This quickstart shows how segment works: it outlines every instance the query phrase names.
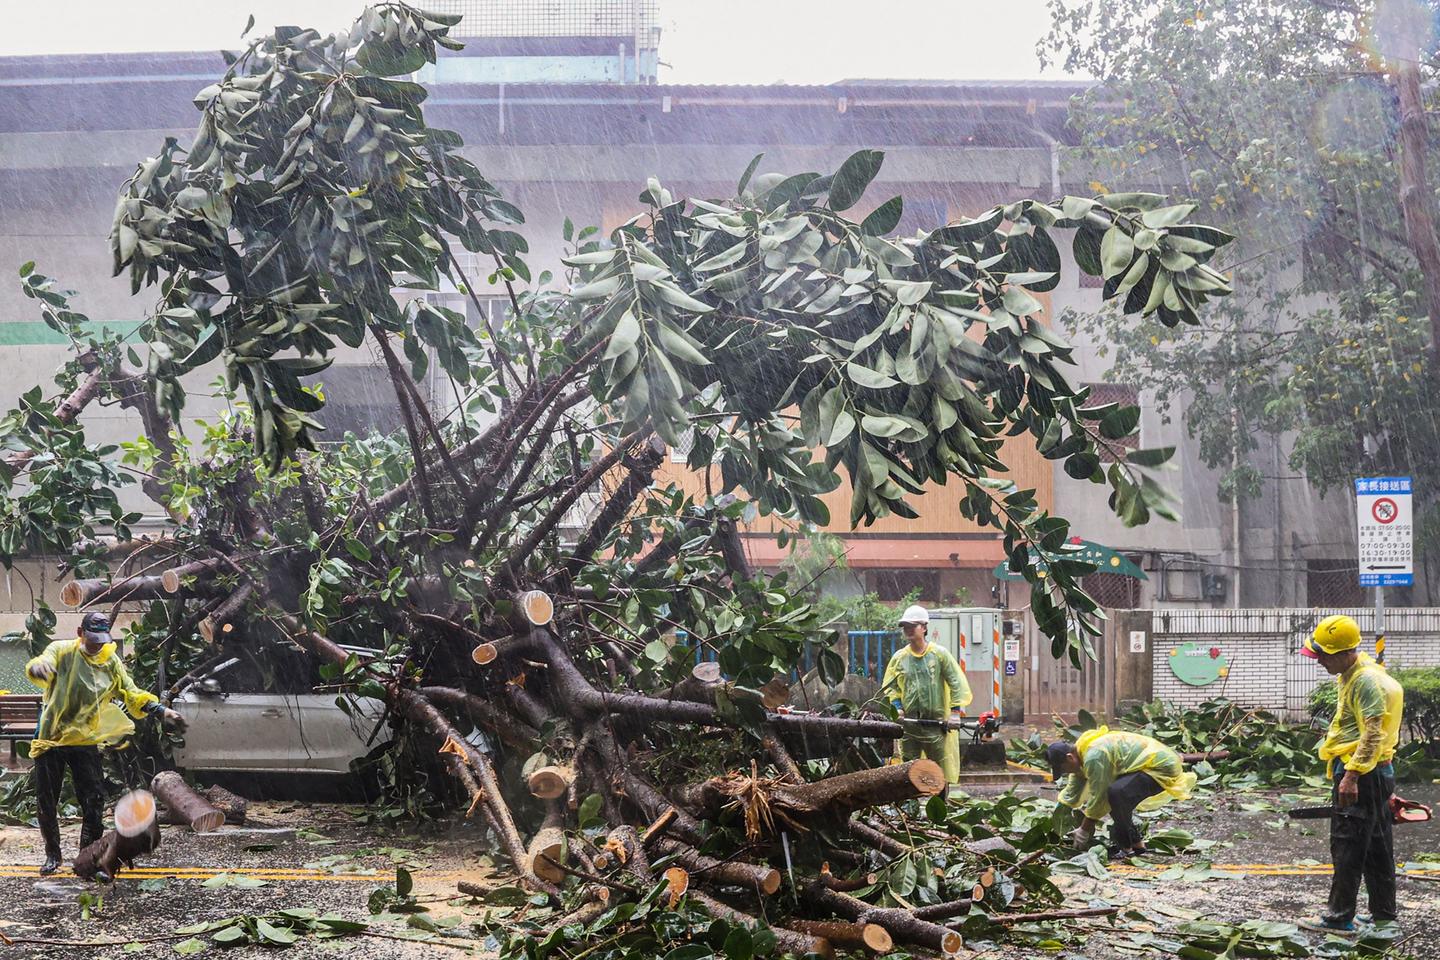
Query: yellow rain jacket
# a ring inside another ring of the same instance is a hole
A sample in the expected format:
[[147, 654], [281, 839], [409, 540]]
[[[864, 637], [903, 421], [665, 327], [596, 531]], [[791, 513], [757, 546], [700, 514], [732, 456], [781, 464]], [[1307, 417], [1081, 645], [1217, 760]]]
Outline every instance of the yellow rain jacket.
[[[26, 669], [27, 677], [44, 691], [36, 736], [32, 741], [30, 752], [33, 758], [54, 747], [114, 744], [135, 732], [134, 724], [113, 701], [120, 698], [132, 717], [140, 718], [149, 704], [159, 703], [156, 696], [135, 686], [116, 651], [114, 643], [107, 643], [93, 656], [84, 652], [81, 638], [52, 641], [43, 653], [29, 661]], [[32, 671], [43, 663], [55, 670], [52, 678], [40, 679]]]
[[1335, 762], [1342, 761], [1345, 769], [1362, 775], [1391, 760], [1398, 742], [1403, 708], [1403, 687], [1369, 656], [1361, 651], [1356, 663], [1337, 678], [1337, 710], [1317, 751], [1327, 765], [1327, 776], [1332, 776]]
[[1079, 736], [1076, 746], [1082, 765], [1082, 773], [1070, 775], [1058, 799], [1059, 803], [1080, 810], [1087, 819], [1101, 820], [1109, 811], [1108, 789], [1119, 777], [1141, 771], [1154, 779], [1162, 788], [1162, 792], [1141, 802], [1136, 809], [1143, 812], [1153, 810], [1172, 799], [1189, 799], [1198, 778], [1193, 772], [1187, 772], [1178, 753], [1155, 739], [1141, 734], [1121, 731], [1112, 732], [1102, 725]]
[[[947, 650], [928, 642], [924, 653], [916, 654], [908, 643], [891, 656], [882, 681], [882, 692], [909, 719], [948, 720], [952, 709], [967, 707], [974, 697], [954, 657]], [[902, 759], [911, 760], [923, 755], [940, 763], [948, 782], [958, 783], [960, 763], [958, 732], [911, 726], [907, 728], [901, 747]]]

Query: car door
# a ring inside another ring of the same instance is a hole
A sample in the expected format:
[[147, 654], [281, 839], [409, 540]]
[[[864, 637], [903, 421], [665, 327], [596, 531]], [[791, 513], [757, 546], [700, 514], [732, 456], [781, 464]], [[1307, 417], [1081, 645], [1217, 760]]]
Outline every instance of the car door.
[[258, 654], [245, 651], [218, 666], [177, 698], [175, 706], [189, 722], [184, 747], [175, 754], [178, 765], [195, 770], [239, 770], [314, 774], [347, 774], [351, 763], [391, 737], [388, 727], [374, 729], [384, 713], [384, 703], [364, 697], [352, 703], [349, 714], [339, 706], [334, 695], [313, 692], [319, 681], [308, 657], [274, 646]]

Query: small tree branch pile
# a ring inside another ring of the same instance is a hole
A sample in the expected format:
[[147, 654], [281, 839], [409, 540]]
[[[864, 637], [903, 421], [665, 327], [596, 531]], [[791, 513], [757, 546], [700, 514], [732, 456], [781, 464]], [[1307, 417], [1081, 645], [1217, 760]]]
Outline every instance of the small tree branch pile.
[[[729, 199], [678, 198], [652, 178], [635, 217], [605, 237], [566, 225], [566, 277], [531, 276], [520, 214], [463, 154], [459, 136], [424, 123], [424, 87], [400, 78], [434, 57], [457, 19], [389, 2], [368, 9], [347, 34], [283, 28], [252, 41], [196, 99], [201, 121], [188, 147], [170, 139], [124, 186], [111, 235], [116, 270], [161, 298], [145, 324], [144, 394], [107, 376], [91, 389], [85, 364], [111, 370], [120, 344], [101, 340], [69, 368], [58, 405], [33, 394], [0, 427], [10, 449], [43, 452], [7, 462], [0, 560], [42, 545], [55, 554], [129, 531], [107, 510], [122, 476], [138, 475], [176, 522], [166, 538], [102, 576], [104, 547], [86, 547], [65, 601], [145, 609], [135, 646], [179, 675], [224, 651], [303, 650], [342, 698], [383, 701], [386, 720], [446, 769], [463, 808], [481, 817], [533, 892], [603, 905], [620, 893], [632, 904], [656, 884], [736, 924], [756, 921], [781, 872], [793, 878], [796, 926], [774, 928], [786, 950], [895, 944], [950, 954], [961, 948], [954, 929], [823, 880], [827, 861], [848, 881], [879, 868], [932, 872], [943, 859], [867, 819], [876, 809], [944, 792], [933, 762], [874, 767], [881, 746], [902, 732], [890, 717], [779, 710], [805, 644], [829, 640], [815, 612], [786, 580], [749, 571], [735, 526], [759, 514], [826, 524], [825, 494], [845, 475], [854, 490], [851, 525], [914, 512], [906, 500], [935, 484], [954, 483], [965, 515], [993, 529], [1034, 586], [1033, 607], [1057, 654], [1078, 658], [1098, 628], [1077, 579], [1091, 568], [1064, 555], [1070, 527], [1004, 478], [1003, 438], [1023, 432], [1073, 476], [1111, 486], [1113, 507], [1128, 524], [1168, 510], [1152, 472], [1169, 454], [1139, 450], [1102, 469], [1099, 450], [1135, 432], [1138, 410], [1091, 403], [1062, 373], [1072, 350], [1042, 319], [1038, 293], [1058, 284], [1058, 233], [1070, 232], [1080, 269], [1107, 277], [1104, 294], [1129, 310], [1183, 323], [1228, 284], [1208, 262], [1229, 237], [1146, 194], [1018, 202], [908, 238], [890, 238], [903, 208], [897, 196], [858, 222], [848, 219], [884, 158], [862, 150], [829, 174], [757, 174], [758, 157]], [[404, 431], [318, 446], [324, 371], [337, 347], [367, 345], [386, 361]], [[175, 430], [186, 400], [181, 378], [218, 365], [240, 404], [194, 439]], [[117, 451], [84, 444], [80, 400], [140, 403], [148, 435]], [[416, 295], [450, 284], [471, 294], [485, 281], [504, 288], [512, 309], [501, 325], [475, 331], [462, 315]], [[51, 281], [26, 268], [25, 289], [76, 341], [87, 326]], [[667, 449], [685, 442], [705, 492], [656, 480]], [[454, 406], [419, 389], [434, 362], [454, 387]], [[462, 265], [456, 245], [495, 267], [487, 278]], [[820, 674], [834, 682], [844, 665], [822, 648]], [[1029, 566], [1032, 553], [1050, 558], [1043, 579]]]

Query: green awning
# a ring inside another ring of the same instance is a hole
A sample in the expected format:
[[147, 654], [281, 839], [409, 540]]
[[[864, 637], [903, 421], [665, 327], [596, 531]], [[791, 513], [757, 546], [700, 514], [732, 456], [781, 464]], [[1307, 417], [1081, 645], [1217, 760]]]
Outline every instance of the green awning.
[[[1076, 559], [1095, 564], [1095, 573], [1112, 573], [1143, 580], [1149, 579], [1144, 571], [1128, 558], [1111, 548], [1091, 541], [1072, 537], [1069, 548], [1062, 552], [1066, 559]], [[997, 565], [992, 572], [996, 579], [1008, 581], [1024, 580], [1022, 575], [1011, 572], [1007, 560]], [[1048, 559], [1059, 554], [1038, 558], [1033, 549], [1030, 553], [1030, 561], [1043, 574], [1048, 568]]]

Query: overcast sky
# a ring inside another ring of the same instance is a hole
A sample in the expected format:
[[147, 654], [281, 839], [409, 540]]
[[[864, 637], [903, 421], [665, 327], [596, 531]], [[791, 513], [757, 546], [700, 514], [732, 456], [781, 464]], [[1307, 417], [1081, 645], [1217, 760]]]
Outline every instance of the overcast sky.
[[[1052, 70], [1042, 75], [1033, 50], [1049, 23], [1042, 0], [771, 0], [660, 0], [662, 83], [825, 83], [845, 78], [1012, 79], [1062, 76]], [[303, 24], [331, 31], [349, 23], [364, 5], [363, 0], [4, 0], [6, 28], [0, 35], [0, 56], [49, 53], [119, 52], [235, 48], [248, 14], [254, 13], [258, 28], [280, 23]]]

